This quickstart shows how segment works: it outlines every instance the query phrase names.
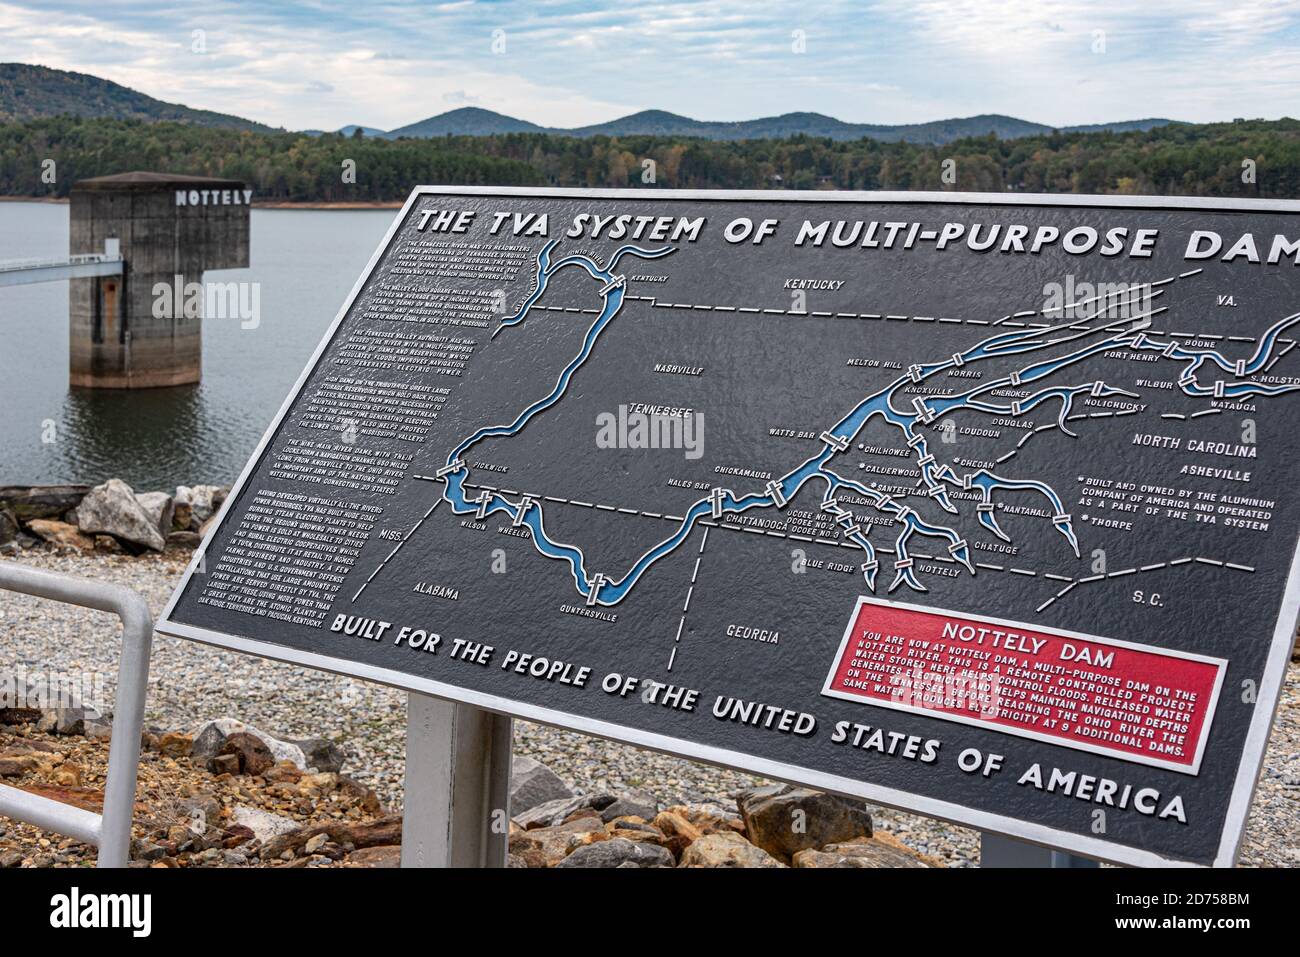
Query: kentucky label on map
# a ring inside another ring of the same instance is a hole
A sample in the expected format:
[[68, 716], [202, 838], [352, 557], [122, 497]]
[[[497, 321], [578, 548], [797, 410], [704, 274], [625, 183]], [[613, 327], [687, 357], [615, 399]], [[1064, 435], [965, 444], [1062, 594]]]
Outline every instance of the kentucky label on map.
[[413, 194], [258, 449], [164, 616], [159, 631], [338, 672], [883, 803], [1120, 863], [1233, 863], [1295, 632], [1300, 431], [1300, 207], [1242, 203], [1037, 197], [420, 188]]

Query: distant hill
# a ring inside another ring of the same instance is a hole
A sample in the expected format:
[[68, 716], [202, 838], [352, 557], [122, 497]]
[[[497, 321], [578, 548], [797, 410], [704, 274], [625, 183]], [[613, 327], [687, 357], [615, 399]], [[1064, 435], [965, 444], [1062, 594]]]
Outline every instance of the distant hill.
[[134, 119], [150, 122], [171, 121], [207, 127], [218, 127], [267, 132], [271, 127], [235, 116], [197, 109], [161, 101], [111, 81], [84, 74], [21, 63], [0, 63], [0, 121], [11, 122], [63, 115], [93, 118]]
[[[1052, 133], [1053, 127], [1002, 115], [984, 115], [914, 124], [889, 125], [849, 123], [820, 113], [799, 112], [744, 121], [703, 121], [660, 110], [646, 110], [603, 123], [576, 128], [546, 128], [484, 109], [464, 108], [438, 115], [386, 133], [374, 134], [389, 138], [458, 135], [478, 136], [517, 132], [541, 132], [574, 137], [649, 135], [675, 137], [693, 137], [721, 141], [737, 141], [753, 139], [782, 139], [797, 135], [848, 141], [869, 138], [879, 141], [941, 145], [960, 139], [992, 134], [1003, 140]], [[1174, 121], [1156, 118], [1065, 128], [1065, 132], [1145, 131]]]
[[1104, 124], [1094, 124], [1074, 126], [1065, 128], [1063, 132], [1079, 132], [1083, 133], [1100, 132], [1143, 132], [1177, 122], [1165, 119], [1153, 118]]
[[723, 122], [698, 120], [662, 111], [644, 111], [604, 123], [562, 132], [578, 136], [604, 135], [611, 136], [642, 135], [692, 136], [715, 140], [779, 139], [801, 134], [841, 141], [869, 138], [884, 142], [904, 141], [936, 144], [992, 132], [1004, 139], [1050, 131], [1049, 127], [1003, 116], [985, 116], [906, 125], [856, 124], [814, 112], [799, 112], [745, 121]]
[[[332, 132], [339, 135], [351, 137], [359, 130], [362, 135], [377, 138], [386, 137], [386, 131], [378, 128], [365, 126], [357, 124], [348, 124]], [[314, 137], [325, 135], [327, 131], [316, 129], [306, 129], [297, 132]]]
[[381, 129], [355, 124], [350, 124], [340, 128], [337, 132], [345, 136], [353, 136], [359, 129], [363, 135], [374, 137], [381, 137], [387, 134]]
[[424, 138], [448, 135], [462, 135], [479, 136], [512, 133], [530, 133], [547, 132], [542, 126], [476, 107], [463, 107], [381, 134], [387, 138], [414, 137]]
[[[649, 135], [727, 141], [788, 138], [797, 134], [843, 142], [869, 138], [879, 141], [939, 145], [966, 138], [993, 135], [1002, 140], [1052, 133], [1053, 127], [997, 114], [898, 125], [850, 123], [815, 112], [797, 112], [743, 121], [704, 121], [660, 110], [647, 110], [598, 124], [571, 129], [547, 127], [477, 107], [463, 107], [388, 131], [354, 123], [336, 131], [350, 137], [359, 128], [366, 137], [387, 139], [539, 133], [573, 137]], [[90, 118], [135, 119], [148, 122], [173, 121], [195, 125], [267, 132], [271, 127], [238, 117], [160, 101], [137, 91], [94, 76], [21, 63], [0, 63], [0, 122], [29, 120], [65, 114]], [[1146, 131], [1174, 121], [1151, 118], [1064, 128], [1063, 132]], [[321, 130], [304, 130], [307, 135], [320, 136]]]

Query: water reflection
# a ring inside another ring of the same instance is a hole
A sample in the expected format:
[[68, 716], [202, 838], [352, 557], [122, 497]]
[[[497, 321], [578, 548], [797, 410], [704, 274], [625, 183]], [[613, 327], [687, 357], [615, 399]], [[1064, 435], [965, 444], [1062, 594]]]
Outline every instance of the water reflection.
[[[209, 280], [260, 282], [262, 319], [256, 329], [242, 328], [238, 320], [207, 320], [204, 324], [203, 380], [200, 385], [132, 391], [71, 389], [68, 385], [67, 283], [47, 283], [0, 289], [0, 484], [95, 483], [119, 476], [141, 491], [183, 484], [233, 482], [390, 223], [393, 211], [252, 211], [251, 269], [208, 272]], [[68, 241], [66, 205], [0, 202], [0, 260], [65, 255]]]

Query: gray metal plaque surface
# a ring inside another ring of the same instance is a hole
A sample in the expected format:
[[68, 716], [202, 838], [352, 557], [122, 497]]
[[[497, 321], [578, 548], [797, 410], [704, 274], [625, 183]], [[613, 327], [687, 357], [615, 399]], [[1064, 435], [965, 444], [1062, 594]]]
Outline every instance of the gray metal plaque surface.
[[159, 631], [475, 704], [485, 708], [847, 794], [1121, 863], [1231, 864], [1235, 859], [1295, 632], [1300, 360], [1300, 206], [1251, 202], [954, 194], [727, 193], [419, 188], [411, 197], [258, 448], [166, 611]]

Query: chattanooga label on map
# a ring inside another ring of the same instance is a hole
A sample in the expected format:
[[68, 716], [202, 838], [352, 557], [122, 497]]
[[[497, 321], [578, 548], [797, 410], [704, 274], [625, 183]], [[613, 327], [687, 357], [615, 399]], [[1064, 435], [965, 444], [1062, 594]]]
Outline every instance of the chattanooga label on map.
[[169, 606], [159, 631], [334, 670], [890, 804], [1123, 862], [1225, 864], [1233, 861], [1294, 633], [1300, 386], [1300, 216], [1288, 209], [985, 197], [609, 192], [417, 190], [232, 493], [222, 519]]

